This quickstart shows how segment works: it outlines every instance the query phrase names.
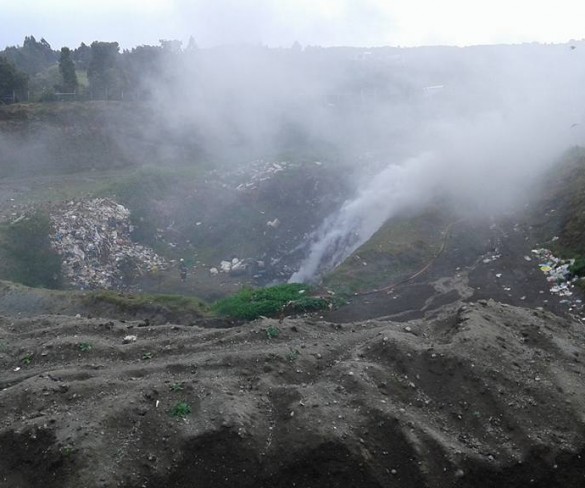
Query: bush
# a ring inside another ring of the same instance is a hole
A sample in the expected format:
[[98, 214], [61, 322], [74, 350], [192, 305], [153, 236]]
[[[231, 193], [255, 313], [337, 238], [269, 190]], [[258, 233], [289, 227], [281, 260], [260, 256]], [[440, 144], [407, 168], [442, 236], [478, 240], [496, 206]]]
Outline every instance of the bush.
[[319, 297], [311, 296], [312, 288], [302, 284], [287, 284], [258, 290], [246, 289], [231, 297], [218, 301], [212, 308], [219, 314], [239, 319], [252, 320], [261, 316], [274, 317], [283, 314], [290, 314], [321, 310], [328, 307], [328, 301]]
[[8, 264], [6, 272], [6, 279], [34, 287], [59, 288], [62, 284], [63, 278], [61, 266], [61, 258], [51, 247], [49, 235], [51, 230], [51, 223], [47, 214], [38, 212], [13, 224], [7, 224], [3, 229], [3, 246]]
[[585, 276], [585, 257], [578, 257], [573, 264], [573, 265], [570, 266], [569, 270], [573, 275], [578, 276]]

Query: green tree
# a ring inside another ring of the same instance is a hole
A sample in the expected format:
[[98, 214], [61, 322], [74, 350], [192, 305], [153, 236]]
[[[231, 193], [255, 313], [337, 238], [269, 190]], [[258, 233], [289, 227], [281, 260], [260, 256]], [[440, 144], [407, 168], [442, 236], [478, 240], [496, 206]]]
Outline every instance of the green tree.
[[91, 59], [87, 71], [88, 78], [92, 97], [100, 99], [119, 98], [124, 87], [122, 73], [118, 65], [119, 50], [119, 46], [117, 42], [104, 42], [94, 41], [91, 45]]
[[53, 51], [49, 43], [43, 38], [38, 42], [34, 36], [26, 36], [22, 46], [15, 46], [7, 47], [4, 51], [4, 56], [11, 60], [18, 69], [30, 75], [34, 75], [44, 70], [55, 63], [58, 57], [56, 51]]
[[0, 99], [4, 97], [11, 97], [15, 94], [18, 96], [22, 97], [27, 87], [28, 79], [27, 75], [17, 70], [13, 64], [4, 57], [0, 57]]
[[72, 93], [76, 91], [78, 86], [78, 81], [74, 63], [71, 57], [72, 51], [67, 47], [62, 47], [59, 62], [59, 71], [62, 77], [63, 81], [61, 88], [64, 91], [68, 93]]

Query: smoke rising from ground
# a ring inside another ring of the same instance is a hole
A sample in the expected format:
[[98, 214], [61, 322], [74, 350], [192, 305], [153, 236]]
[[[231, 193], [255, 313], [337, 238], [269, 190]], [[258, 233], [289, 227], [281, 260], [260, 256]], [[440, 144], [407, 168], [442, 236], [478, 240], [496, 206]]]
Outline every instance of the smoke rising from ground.
[[[468, 212], [498, 213], [524, 201], [530, 182], [553, 162], [564, 149], [583, 141], [585, 107], [582, 87], [585, 80], [585, 47], [531, 45], [465, 48], [371, 49], [322, 49], [318, 48], [281, 50], [247, 47], [198, 50], [174, 73], [171, 86], [152, 82], [151, 90], [161, 115], [173, 129], [190, 138], [195, 135], [213, 157], [241, 161], [252, 155], [307, 154], [356, 164], [339, 164], [339, 177], [355, 181], [354, 194], [333, 214], [312, 234], [307, 257], [291, 281], [312, 280], [318, 273], [333, 268], [373, 235], [388, 218], [423, 205], [435, 198], [447, 198]], [[180, 104], [173, 100], [168, 93], [179, 94]]]

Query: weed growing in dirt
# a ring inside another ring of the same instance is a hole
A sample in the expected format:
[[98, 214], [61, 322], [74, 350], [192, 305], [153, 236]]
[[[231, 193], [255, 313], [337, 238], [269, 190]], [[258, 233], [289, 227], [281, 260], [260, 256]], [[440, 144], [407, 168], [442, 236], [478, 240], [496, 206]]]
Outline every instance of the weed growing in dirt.
[[150, 352], [146, 352], [142, 355], [142, 359], [145, 360], [149, 360], [153, 358], [153, 354]]
[[69, 457], [73, 454], [74, 450], [73, 447], [69, 446], [66, 446], [61, 449], [61, 453], [62, 453], [64, 457]]
[[313, 289], [307, 285], [299, 284], [288, 284], [256, 290], [247, 288], [235, 295], [219, 301], [213, 306], [213, 310], [222, 315], [247, 320], [252, 320], [262, 316], [273, 317], [320, 310], [328, 308], [329, 302], [323, 298], [312, 296]]
[[278, 338], [276, 337], [278, 337], [280, 333], [280, 329], [277, 327], [273, 326], [269, 326], [266, 330], [267, 335], [268, 339]]
[[79, 344], [79, 348], [81, 352], [88, 352], [92, 349], [92, 345], [90, 343], [84, 342]]
[[297, 360], [300, 355], [300, 353], [298, 350], [294, 349], [291, 348], [288, 354], [287, 355], [287, 359], [289, 362], [293, 362]]
[[34, 354], [30, 353], [26, 355], [21, 359], [21, 360], [23, 364], [28, 365], [29, 365], [32, 363], [33, 359], [33, 355]]
[[176, 417], [183, 418], [190, 414], [192, 410], [189, 404], [185, 402], [181, 402], [176, 405], [173, 408], [171, 412], [172, 416]]
[[6, 352], [8, 349], [8, 344], [4, 342], [0, 341], [0, 352]]
[[171, 385], [169, 387], [171, 391], [176, 392], [182, 391], [184, 388], [184, 387], [182, 383], [175, 383]]

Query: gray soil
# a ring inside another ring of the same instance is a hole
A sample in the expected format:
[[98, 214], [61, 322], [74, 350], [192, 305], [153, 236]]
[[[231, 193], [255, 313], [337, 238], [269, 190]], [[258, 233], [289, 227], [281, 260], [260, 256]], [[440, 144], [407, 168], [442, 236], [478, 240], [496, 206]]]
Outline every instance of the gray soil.
[[[383, 320], [337, 324], [308, 319], [261, 320], [230, 329], [216, 330], [176, 325], [145, 326], [141, 323], [55, 316], [1, 320], [0, 325], [0, 448], [0, 486], [13, 488], [44, 487], [290, 487], [582, 487], [585, 483], [585, 387], [584, 376], [585, 334], [580, 324], [549, 313], [491, 302], [455, 304], [441, 308], [433, 318], [400, 323]], [[191, 407], [184, 417], [172, 414], [179, 402]], [[126, 335], [137, 335], [137, 341], [123, 344]]]

